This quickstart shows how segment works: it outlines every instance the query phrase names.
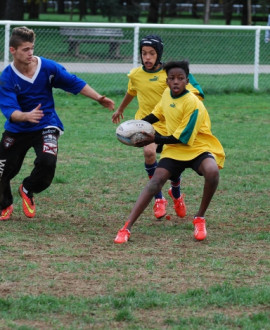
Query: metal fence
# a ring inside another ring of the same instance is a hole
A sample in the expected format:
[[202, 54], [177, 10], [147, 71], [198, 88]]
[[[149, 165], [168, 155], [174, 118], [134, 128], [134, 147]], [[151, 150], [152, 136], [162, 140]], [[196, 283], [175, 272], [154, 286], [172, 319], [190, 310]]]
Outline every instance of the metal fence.
[[140, 65], [139, 40], [147, 34], [157, 34], [161, 36], [164, 42], [163, 61], [188, 59], [190, 63], [190, 70], [206, 92], [253, 91], [251, 90], [269, 91], [270, 71], [270, 42], [266, 37], [270, 32], [270, 26], [180, 25], [164, 24], [78, 23], [65, 23], [21, 21], [0, 21], [0, 72], [11, 60], [8, 43], [12, 27], [24, 25], [34, 29], [37, 37], [35, 45], [35, 54], [56, 60], [65, 66], [67, 70], [78, 74], [81, 78], [86, 79], [89, 84], [101, 92], [124, 93], [127, 86], [127, 74], [131, 68]]

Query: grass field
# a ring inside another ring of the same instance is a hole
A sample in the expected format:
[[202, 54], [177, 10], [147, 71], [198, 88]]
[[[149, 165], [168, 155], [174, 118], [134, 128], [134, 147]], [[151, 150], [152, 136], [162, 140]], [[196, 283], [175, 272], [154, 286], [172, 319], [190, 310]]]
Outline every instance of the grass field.
[[[270, 206], [269, 151], [270, 129], [269, 94], [252, 94], [208, 95], [205, 102], [211, 116], [213, 133], [220, 139], [226, 152], [225, 168], [220, 173], [220, 184], [207, 213], [208, 237], [204, 242], [194, 242], [192, 218], [198, 207], [202, 193], [203, 179], [188, 169], [183, 175], [182, 191], [186, 194], [187, 214], [185, 219], [176, 218], [170, 202], [169, 210], [172, 220], [155, 221], [151, 204], [133, 227], [131, 239], [125, 246], [112, 243], [117, 232], [124, 223], [139, 193], [147, 181], [143, 163], [142, 150], [120, 144], [115, 137], [115, 126], [111, 122], [109, 111], [82, 97], [56, 93], [56, 101], [58, 112], [65, 125], [65, 134], [60, 138], [58, 165], [55, 178], [50, 188], [36, 196], [37, 214], [36, 219], [27, 219], [23, 214], [17, 190], [22, 179], [31, 172], [34, 155], [30, 151], [19, 175], [12, 182], [15, 209], [11, 220], [1, 222], [0, 243], [0, 329], [231, 329], [270, 329], [270, 223], [269, 218]], [[133, 118], [136, 107], [135, 102], [130, 105], [125, 114], [125, 120]], [[121, 96], [115, 96], [116, 105], [120, 104]], [[164, 186], [165, 195], [169, 186]]]

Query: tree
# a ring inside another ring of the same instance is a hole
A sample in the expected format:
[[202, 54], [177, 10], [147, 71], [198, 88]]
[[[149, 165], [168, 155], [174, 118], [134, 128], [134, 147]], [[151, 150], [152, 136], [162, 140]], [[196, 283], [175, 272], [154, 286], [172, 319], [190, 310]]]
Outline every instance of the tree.
[[192, 3], [192, 16], [193, 18], [197, 18], [199, 17], [197, 13], [197, 8], [198, 0], [193, 0]]
[[139, 21], [140, 11], [140, 6], [139, 1], [135, 0], [127, 0], [126, 3], [126, 22], [128, 23], [137, 22]]
[[251, 4], [251, 0], [240, 0], [240, 2], [243, 6], [242, 16], [241, 23], [243, 25], [251, 25], [251, 12], [252, 7]]
[[252, 2], [251, 0], [247, 0], [247, 19], [248, 25], [251, 25], [252, 23]]
[[30, 21], [32, 19], [38, 19], [39, 17], [39, 11], [40, 1], [38, 0], [28, 0], [29, 2], [29, 17]]
[[160, 22], [158, 23], [162, 24], [164, 23], [164, 19], [167, 15], [167, 5], [168, 1], [166, 0], [161, 0], [159, 7], [159, 12]]
[[226, 25], [230, 25], [231, 23], [233, 12], [233, 0], [223, 0], [223, 11], [225, 19], [225, 23]]
[[57, 13], [59, 14], [63, 14], [65, 13], [64, 0], [57, 0]]
[[4, 1], [0, 1], [0, 20], [4, 20], [5, 18], [5, 14], [6, 2]]
[[159, 8], [160, 0], [150, 0], [150, 5], [148, 14], [147, 23], [158, 23], [159, 17]]
[[92, 15], [97, 15], [98, 3], [96, 0], [89, 0], [89, 6], [91, 14]]
[[[4, 15], [3, 19], [10, 20], [23, 20], [24, 18], [24, 14], [23, 16], [24, 10], [24, 5], [23, 0], [7, 0], [6, 3], [5, 8]], [[2, 1], [0, 2], [4, 2], [6, 1]]]
[[204, 19], [204, 24], [208, 24], [209, 22], [210, 14], [210, 10], [211, 0], [205, 0], [205, 4]]
[[168, 12], [169, 17], [176, 17], [177, 15], [177, 1], [175, 0], [171, 0], [169, 4], [169, 14]]
[[82, 20], [85, 16], [87, 14], [86, 1], [84, 0], [79, 0], [79, 18], [81, 22]]
[[121, 20], [123, 15], [125, 14], [123, 5], [122, 1], [108, 0], [102, 0], [100, 3], [100, 8], [102, 15], [108, 17], [109, 22], [111, 22], [115, 20]]

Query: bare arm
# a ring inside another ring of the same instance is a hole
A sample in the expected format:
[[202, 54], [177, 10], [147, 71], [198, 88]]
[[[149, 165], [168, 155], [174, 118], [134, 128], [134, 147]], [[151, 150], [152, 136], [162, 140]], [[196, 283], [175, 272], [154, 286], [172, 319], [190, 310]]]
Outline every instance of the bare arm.
[[80, 95], [81, 94], [92, 99], [97, 101], [98, 102], [103, 106], [107, 108], [109, 108], [109, 110], [114, 110], [114, 101], [113, 101], [105, 96], [102, 96], [87, 84], [86, 84], [82, 90], [80, 91]]
[[15, 110], [12, 114], [10, 118], [11, 121], [14, 122], [24, 122], [39, 123], [43, 116], [44, 116], [43, 112], [44, 111], [39, 108], [41, 108], [41, 104], [38, 105], [38, 106], [31, 111], [27, 112], [23, 112], [19, 110]]
[[131, 95], [127, 93], [126, 94], [121, 103], [116, 112], [113, 113], [112, 118], [112, 122], [114, 123], [118, 123], [120, 122], [120, 118], [122, 119], [124, 118], [123, 113], [125, 109], [133, 99], [134, 97]]

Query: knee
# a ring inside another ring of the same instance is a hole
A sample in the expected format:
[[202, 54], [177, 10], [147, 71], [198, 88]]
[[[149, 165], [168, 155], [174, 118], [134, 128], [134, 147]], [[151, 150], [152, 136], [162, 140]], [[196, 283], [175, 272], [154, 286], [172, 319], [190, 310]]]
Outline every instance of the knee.
[[209, 183], [214, 186], [217, 186], [219, 182], [219, 171], [218, 167], [214, 167], [212, 168], [208, 168], [208, 169], [204, 174], [205, 180]]
[[148, 188], [149, 192], [153, 195], [157, 194], [162, 188], [162, 183], [158, 180], [157, 180], [153, 177], [148, 183]]
[[37, 165], [41, 167], [45, 170], [50, 171], [55, 170], [56, 166], [56, 160], [57, 160], [55, 156], [51, 155], [49, 158], [48, 155], [45, 155], [41, 157], [37, 160], [36, 166]]
[[150, 148], [144, 148], [144, 157], [146, 161], [147, 164], [153, 164], [156, 160], [156, 154], [154, 149]]

